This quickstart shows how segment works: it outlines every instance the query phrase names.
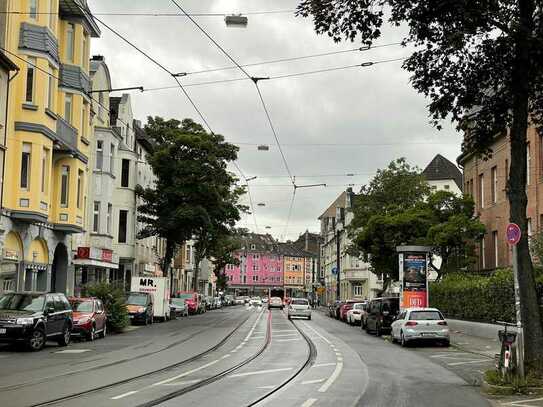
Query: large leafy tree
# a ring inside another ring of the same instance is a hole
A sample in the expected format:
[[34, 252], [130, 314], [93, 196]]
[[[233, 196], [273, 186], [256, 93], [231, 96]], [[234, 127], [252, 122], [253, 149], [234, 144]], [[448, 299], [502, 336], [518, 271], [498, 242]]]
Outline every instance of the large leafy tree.
[[242, 207], [238, 204], [238, 199], [244, 190], [236, 186], [237, 179], [226, 169], [229, 162], [236, 160], [238, 148], [226, 142], [221, 135], [207, 133], [202, 126], [189, 119], [181, 121], [173, 119], [168, 120], [158, 117], [149, 117], [144, 131], [153, 141], [155, 145], [153, 152], [147, 157], [156, 177], [155, 185], [149, 188], [137, 187], [136, 192], [142, 203], [138, 207], [138, 219], [144, 226], [138, 233], [139, 239], [155, 235], [166, 240], [165, 253], [162, 259], [162, 271], [168, 275], [172, 258], [180, 245], [194, 237], [203, 241], [199, 244], [204, 255], [214, 243], [217, 236], [226, 234], [239, 218]]
[[543, 328], [537, 298], [533, 267], [528, 246], [526, 213], [527, 201], [526, 189], [527, 131], [530, 124], [543, 134], [543, 3], [537, 0], [300, 0], [298, 15], [313, 16], [316, 33], [327, 33], [334, 41], [351, 40], [370, 45], [382, 35], [382, 28], [385, 23], [408, 28], [404, 41], [411, 43], [416, 49], [404, 63], [403, 68], [410, 72], [412, 85], [430, 100], [428, 108], [433, 121], [438, 127], [441, 120], [450, 117], [459, 127], [467, 130], [464, 147], [466, 153], [484, 156], [490, 153], [489, 148], [497, 135], [508, 134], [511, 147], [511, 158], [507, 192], [510, 205], [510, 220], [518, 224], [523, 232], [518, 247], [517, 261], [522, 320], [524, 324], [525, 360], [527, 369], [543, 375]]
[[243, 242], [243, 238], [247, 233], [247, 229], [231, 229], [228, 234], [220, 236], [209, 252], [209, 257], [211, 258], [213, 265], [213, 272], [217, 279], [217, 285], [218, 289], [224, 290], [228, 284], [225, 273], [225, 269], [227, 265], [231, 264], [236, 266], [240, 264], [239, 259], [235, 257], [235, 252], [241, 249]]

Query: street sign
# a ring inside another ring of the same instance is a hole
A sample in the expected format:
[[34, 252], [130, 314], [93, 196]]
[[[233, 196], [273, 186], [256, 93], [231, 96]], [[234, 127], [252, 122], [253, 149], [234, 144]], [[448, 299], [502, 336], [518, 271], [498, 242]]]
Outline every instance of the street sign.
[[511, 223], [507, 225], [506, 234], [506, 235], [508, 243], [513, 246], [517, 245], [520, 240], [521, 236], [521, 232], [520, 228], [517, 224]]
[[333, 267], [331, 271], [332, 273], [332, 274], [336, 275], [337, 273], [337, 267]]

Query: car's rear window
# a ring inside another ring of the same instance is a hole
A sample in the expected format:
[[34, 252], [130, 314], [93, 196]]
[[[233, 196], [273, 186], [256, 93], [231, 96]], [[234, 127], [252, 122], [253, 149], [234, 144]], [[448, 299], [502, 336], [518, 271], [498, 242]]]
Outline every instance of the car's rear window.
[[291, 302], [291, 304], [296, 305], [308, 305], [308, 300], [302, 299], [293, 299]]
[[83, 312], [92, 312], [93, 310], [93, 301], [76, 301], [72, 302], [72, 307], [74, 311]]
[[364, 305], [366, 304], [360, 303], [356, 303], [358, 304], [354, 304], [353, 308], [359, 310], [360, 310], [364, 309]]
[[442, 320], [443, 318], [440, 312], [438, 311], [414, 311], [410, 313], [409, 319], [412, 320]]

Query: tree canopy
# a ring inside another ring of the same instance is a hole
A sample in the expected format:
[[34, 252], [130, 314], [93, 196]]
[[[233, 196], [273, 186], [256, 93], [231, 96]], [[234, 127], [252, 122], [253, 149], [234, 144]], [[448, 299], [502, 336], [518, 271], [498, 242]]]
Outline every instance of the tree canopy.
[[175, 250], [183, 243], [195, 237], [202, 239], [201, 245], [212, 246], [217, 236], [226, 234], [240, 218], [240, 212], [245, 208], [238, 203], [239, 197], [244, 193], [244, 189], [236, 185], [237, 178], [227, 169], [228, 163], [237, 159], [237, 147], [226, 142], [221, 135], [207, 133], [202, 126], [188, 118], [182, 121], [172, 119], [168, 120], [158, 117], [149, 117], [144, 130], [154, 143], [154, 150], [146, 157], [156, 177], [156, 182], [152, 187], [146, 188], [138, 186], [136, 192], [142, 203], [138, 207], [138, 219], [144, 226], [138, 233], [138, 237], [158, 236], [166, 240], [166, 251], [162, 265], [163, 271], [167, 273]]

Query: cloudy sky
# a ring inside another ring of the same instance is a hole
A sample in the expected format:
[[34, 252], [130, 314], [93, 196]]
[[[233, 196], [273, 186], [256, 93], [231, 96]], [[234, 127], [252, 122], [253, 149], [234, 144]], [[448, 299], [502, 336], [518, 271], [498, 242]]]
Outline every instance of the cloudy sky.
[[[259, 232], [268, 232], [277, 237], [294, 239], [305, 230], [319, 231], [317, 218], [350, 183], [356, 191], [370, 179], [376, 169], [384, 167], [392, 160], [402, 156], [423, 169], [437, 152], [454, 161], [460, 151], [461, 136], [446, 122], [444, 130], [438, 131], [428, 124], [426, 100], [411, 88], [408, 74], [401, 69], [401, 62], [390, 62], [377, 65], [260, 82], [260, 86], [288, 163], [298, 185], [326, 183], [328, 187], [298, 189], [290, 222], [286, 225], [293, 189], [252, 81], [242, 81], [186, 87], [214, 132], [223, 134], [227, 140], [240, 145], [239, 166], [247, 177], [258, 176], [250, 183], [256, 216], [245, 216], [241, 224], [255, 231], [255, 219]], [[185, 17], [125, 16], [100, 15], [100, 13], [178, 13], [171, 0], [88, 0], [91, 10], [101, 19], [173, 72], [187, 72], [231, 66], [231, 62]], [[247, 28], [227, 28], [221, 16], [197, 17], [197, 21], [241, 64], [356, 49], [357, 43], [333, 43], [328, 37], [316, 36], [310, 19], [296, 18], [292, 12], [272, 14], [251, 14]], [[137, 86], [152, 88], [176, 85], [173, 79], [102, 26], [102, 38], [93, 40], [92, 53], [104, 55], [110, 68], [114, 87]], [[406, 57], [409, 50], [396, 45], [295, 61], [248, 67], [247, 71], [253, 76], [269, 77]], [[187, 117], [200, 119], [179, 88], [132, 94], [136, 118], [144, 121], [148, 115], [181, 119]], [[298, 0], [186, 0], [179, 3], [190, 13], [246, 13], [295, 9]], [[232, 70], [195, 74], [181, 78], [183, 84], [189, 84], [244, 77], [240, 70]], [[402, 31], [389, 28], [375, 45], [386, 45], [401, 40]], [[257, 151], [258, 144], [270, 145], [270, 151]]]

